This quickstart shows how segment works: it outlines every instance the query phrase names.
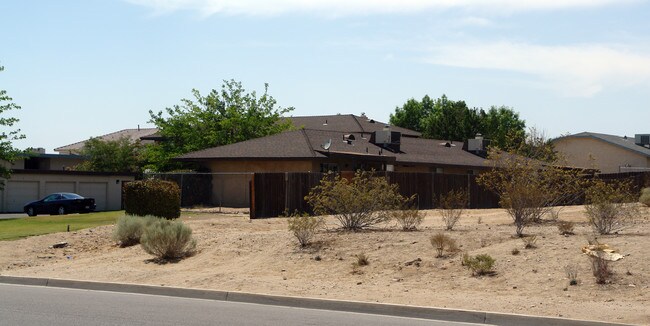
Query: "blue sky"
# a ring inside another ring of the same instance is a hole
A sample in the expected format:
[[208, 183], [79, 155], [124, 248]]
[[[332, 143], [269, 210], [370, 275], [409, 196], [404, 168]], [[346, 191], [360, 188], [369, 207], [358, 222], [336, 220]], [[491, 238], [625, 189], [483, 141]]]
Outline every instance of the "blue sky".
[[454, 100], [465, 100], [470, 107], [511, 106], [530, 125], [544, 131], [550, 137], [586, 131], [625, 135], [650, 132], [650, 3], [638, 0], [314, 0], [65, 0], [57, 1], [0, 1], [0, 64], [6, 67], [0, 75], [0, 89], [5, 89], [23, 109], [9, 113], [21, 119], [18, 126], [28, 138], [14, 143], [17, 148], [34, 147], [54, 148], [121, 129], [150, 126], [148, 110], [160, 111], [190, 97], [192, 87], [204, 93], [221, 86], [223, 79], [240, 80], [246, 89], [261, 92], [265, 83], [270, 83], [270, 93], [282, 107], [294, 106], [294, 116], [364, 112], [375, 120], [388, 121], [388, 115], [410, 98], [421, 99], [426, 93], [435, 98], [443, 94]]

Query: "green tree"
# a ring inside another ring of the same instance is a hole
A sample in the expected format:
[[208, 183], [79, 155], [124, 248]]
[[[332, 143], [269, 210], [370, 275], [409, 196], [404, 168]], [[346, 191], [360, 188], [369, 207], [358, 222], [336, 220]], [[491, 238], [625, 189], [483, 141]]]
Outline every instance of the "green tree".
[[[4, 189], [4, 179], [8, 179], [10, 177], [11, 171], [9, 167], [5, 166], [5, 162], [13, 162], [18, 152], [12, 145], [12, 141], [24, 138], [25, 136], [20, 133], [20, 129], [12, 130], [6, 130], [6, 128], [13, 127], [19, 120], [13, 117], [2, 117], [1, 115], [7, 111], [20, 109], [21, 107], [14, 103], [12, 98], [8, 96], [6, 90], [0, 88], [0, 126], [2, 126], [2, 130], [0, 132], [0, 189]], [[0, 66], [0, 72], [4, 70], [4, 66]]]
[[493, 146], [508, 150], [518, 146], [525, 140], [525, 121], [519, 118], [519, 114], [509, 107], [504, 106], [498, 107], [492, 106], [487, 112], [479, 108], [469, 108], [465, 102], [450, 100], [443, 94], [440, 98], [432, 99], [427, 95], [420, 101], [409, 99], [403, 106], [395, 108], [395, 113], [390, 115], [390, 124], [422, 132], [424, 137], [428, 138], [448, 140], [465, 140], [473, 137], [480, 132], [485, 138], [491, 140]]
[[290, 129], [292, 125], [289, 120], [283, 122], [280, 118], [283, 114], [292, 111], [292, 107], [286, 108], [276, 107], [276, 100], [268, 94], [268, 84], [265, 84], [265, 92], [258, 98], [255, 92], [247, 93], [240, 83], [233, 80], [228, 81], [224, 80], [220, 91], [212, 90], [204, 97], [196, 88], [192, 92], [194, 100], [182, 99], [181, 104], [165, 109], [166, 116], [162, 111], [157, 112], [149, 111], [152, 123], [156, 125], [163, 139], [160, 143], [147, 146], [147, 158], [151, 164], [146, 167], [159, 171], [166, 171], [181, 168], [180, 164], [171, 159], [185, 153], [271, 135]]
[[139, 141], [131, 142], [129, 138], [123, 137], [117, 140], [104, 141], [98, 138], [92, 138], [86, 141], [81, 153], [88, 160], [76, 166], [76, 170], [102, 172], [131, 172], [136, 173], [141, 172], [141, 166], [143, 165], [142, 148]]

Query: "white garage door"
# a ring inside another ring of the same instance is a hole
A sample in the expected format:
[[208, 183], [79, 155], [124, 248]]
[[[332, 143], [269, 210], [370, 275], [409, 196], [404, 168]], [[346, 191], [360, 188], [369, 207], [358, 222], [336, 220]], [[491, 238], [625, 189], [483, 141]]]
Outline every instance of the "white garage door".
[[107, 198], [107, 192], [108, 184], [105, 182], [80, 182], [79, 185], [78, 194], [84, 197], [91, 197], [95, 199], [96, 206], [96, 210], [99, 211], [106, 210]]
[[22, 212], [25, 204], [32, 201], [38, 200], [39, 192], [39, 182], [35, 181], [7, 181], [5, 185], [6, 201], [6, 206], [5, 208], [7, 212]]
[[45, 195], [58, 192], [67, 192], [74, 193], [75, 191], [75, 186], [74, 182], [46, 182], [45, 185]]

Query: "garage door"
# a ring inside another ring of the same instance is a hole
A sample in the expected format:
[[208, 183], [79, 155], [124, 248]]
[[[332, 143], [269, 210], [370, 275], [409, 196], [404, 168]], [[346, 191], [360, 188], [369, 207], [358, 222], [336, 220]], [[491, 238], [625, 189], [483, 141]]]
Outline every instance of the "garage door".
[[79, 185], [78, 194], [84, 197], [91, 197], [95, 199], [96, 206], [96, 210], [99, 211], [106, 210], [107, 198], [107, 192], [108, 184], [105, 182], [80, 182]]
[[75, 186], [74, 182], [46, 182], [45, 185], [45, 195], [58, 192], [67, 192], [74, 193], [75, 191]]
[[7, 212], [22, 212], [25, 204], [32, 201], [38, 200], [39, 192], [39, 182], [35, 181], [7, 181], [5, 188], [6, 199], [5, 208]]

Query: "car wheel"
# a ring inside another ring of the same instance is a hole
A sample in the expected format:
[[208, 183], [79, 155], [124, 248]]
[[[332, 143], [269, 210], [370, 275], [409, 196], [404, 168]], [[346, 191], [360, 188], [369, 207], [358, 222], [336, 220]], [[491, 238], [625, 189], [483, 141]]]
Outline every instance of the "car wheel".
[[27, 210], [27, 215], [31, 217], [37, 215], [33, 207], [29, 207]]
[[58, 215], [65, 215], [66, 213], [65, 207], [61, 206], [60, 206], [57, 211]]

